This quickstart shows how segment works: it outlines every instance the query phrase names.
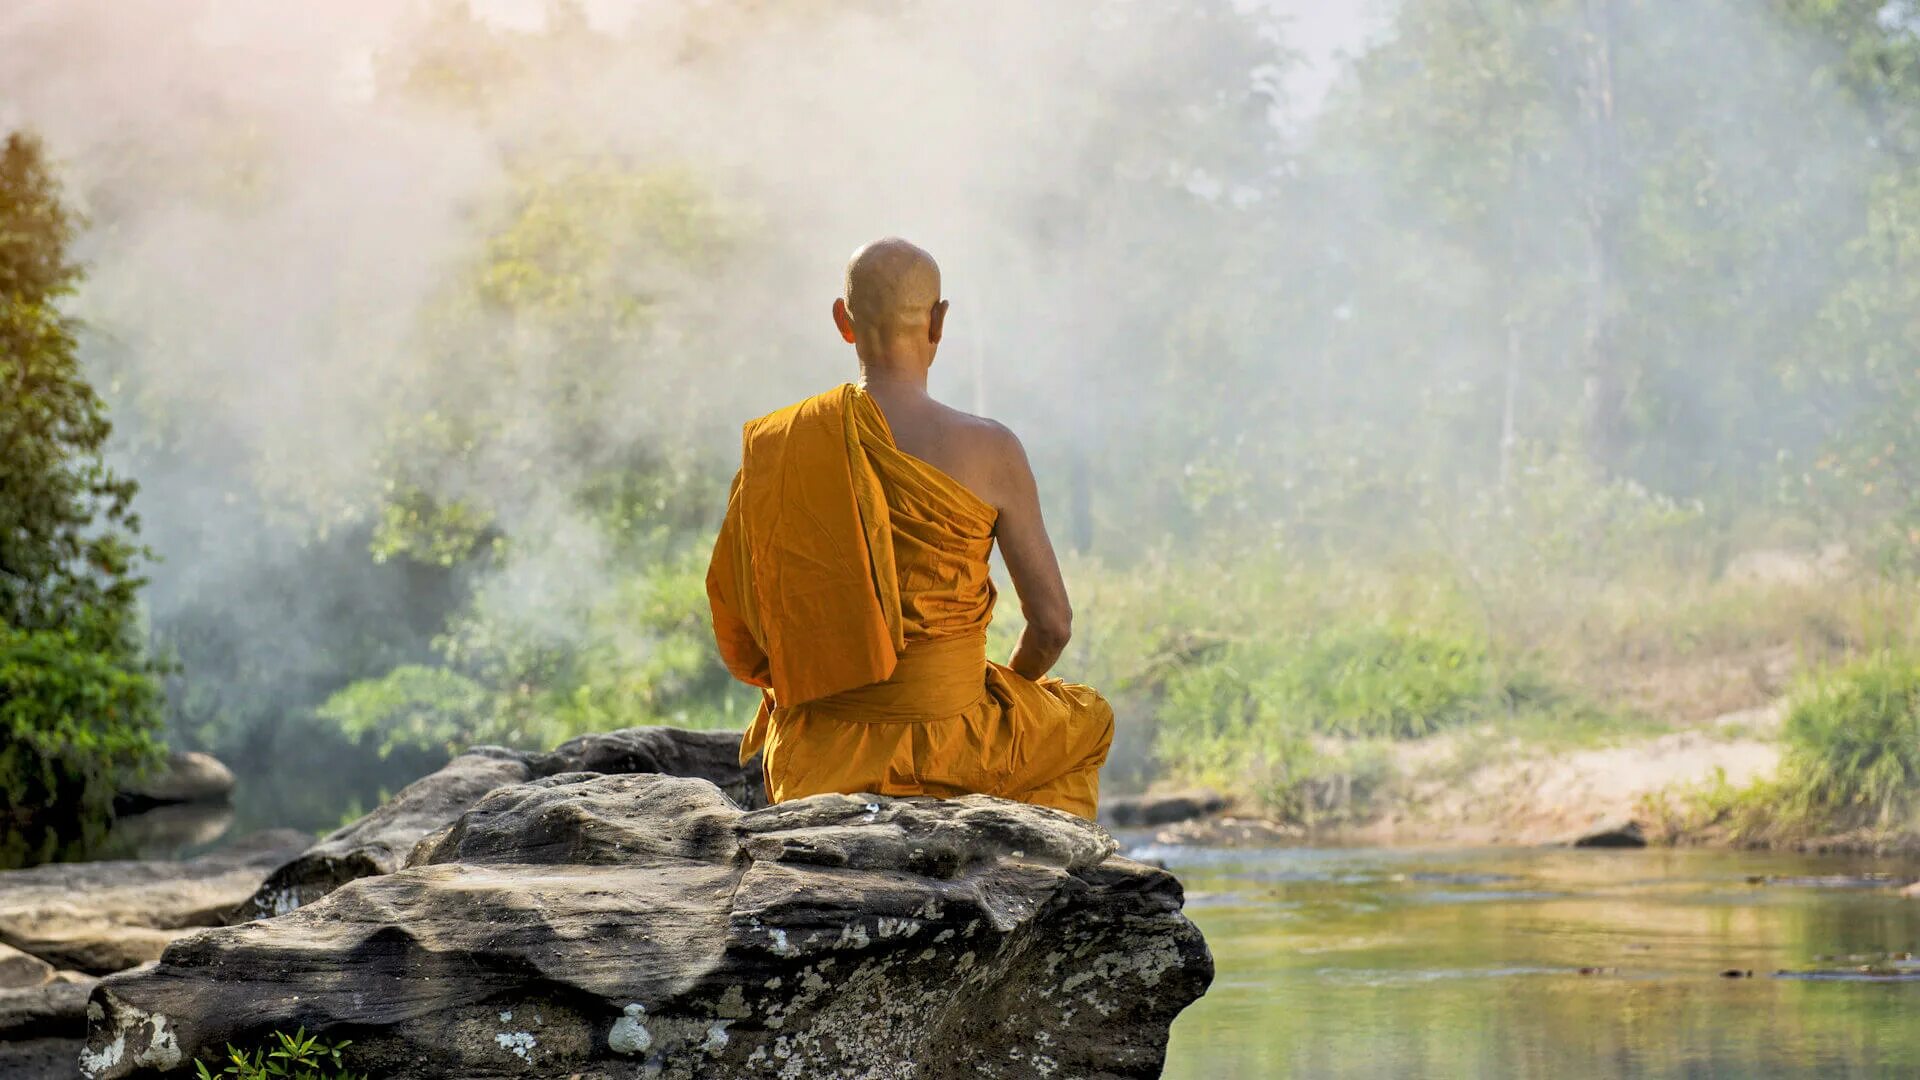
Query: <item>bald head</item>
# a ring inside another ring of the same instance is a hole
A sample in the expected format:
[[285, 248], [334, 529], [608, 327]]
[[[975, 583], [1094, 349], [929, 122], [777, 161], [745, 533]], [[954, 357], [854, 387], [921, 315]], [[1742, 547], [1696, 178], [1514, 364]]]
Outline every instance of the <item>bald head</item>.
[[947, 305], [942, 298], [939, 266], [927, 252], [899, 237], [890, 237], [868, 244], [856, 252], [847, 266], [844, 298], [835, 302], [835, 320], [845, 341], [855, 345], [864, 369], [882, 368], [923, 371], [932, 361], [940, 339]]
[[897, 333], [925, 325], [940, 297], [940, 271], [931, 254], [899, 237], [888, 237], [869, 244], [855, 252], [846, 269], [845, 299], [856, 326], [867, 327], [885, 333]]

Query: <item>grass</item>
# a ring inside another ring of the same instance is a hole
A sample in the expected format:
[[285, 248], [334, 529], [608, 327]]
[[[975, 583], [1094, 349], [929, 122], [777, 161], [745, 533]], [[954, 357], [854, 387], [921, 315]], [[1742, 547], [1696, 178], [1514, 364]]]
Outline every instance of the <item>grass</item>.
[[1281, 817], [1310, 823], [1362, 816], [1372, 796], [1393, 779], [1391, 744], [1497, 718], [1547, 700], [1538, 682], [1497, 665], [1485, 640], [1455, 625], [1425, 625], [1408, 620], [1345, 620], [1305, 633], [1230, 642], [1162, 670], [1151, 692], [1158, 702], [1155, 751], [1164, 767], [1183, 780], [1240, 792]]
[[1807, 681], [1793, 698], [1784, 729], [1786, 755], [1780, 780], [1783, 811], [1794, 818], [1841, 827], [1886, 827], [1904, 823], [1911, 815], [1916, 782], [1920, 782], [1920, 653], [1881, 650]]
[[[1110, 773], [1216, 787], [1267, 813], [1308, 824], [1363, 819], [1437, 769], [1449, 775], [1499, 759], [1586, 749], [1705, 725], [1728, 713], [1768, 704], [1795, 686], [1796, 673], [1844, 661], [1873, 644], [1920, 636], [1911, 584], [1865, 575], [1785, 581], [1723, 576], [1699, 545], [1669, 544], [1682, 555], [1655, 557], [1634, 544], [1603, 560], [1569, 542], [1571, 563], [1475, 541], [1451, 557], [1315, 556], [1275, 545], [1206, 558], [1167, 552], [1118, 569], [1087, 558], [1068, 561], [1080, 621], [1060, 672], [1106, 691], [1123, 721]], [[1856, 749], [1850, 765], [1877, 793], [1903, 781]], [[1815, 735], [1809, 718], [1797, 727], [1808, 742], [1835, 742], [1844, 726]], [[996, 645], [1011, 645], [1017, 619], [995, 625]], [[1415, 742], [1446, 736], [1445, 754], [1414, 751]], [[1798, 782], [1819, 787], [1811, 750]]]

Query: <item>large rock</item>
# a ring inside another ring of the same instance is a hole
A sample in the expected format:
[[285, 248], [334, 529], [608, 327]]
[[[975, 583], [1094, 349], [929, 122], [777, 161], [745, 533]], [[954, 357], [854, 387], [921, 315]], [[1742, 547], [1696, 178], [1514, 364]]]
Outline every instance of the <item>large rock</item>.
[[135, 813], [154, 806], [189, 803], [220, 802], [228, 799], [235, 786], [235, 775], [219, 760], [206, 753], [173, 751], [148, 774], [122, 784], [115, 798], [115, 809], [121, 813]]
[[231, 909], [248, 897], [269, 872], [308, 845], [310, 836], [293, 830], [274, 830], [255, 834], [214, 853], [179, 862], [113, 861], [48, 865], [0, 873], [0, 942], [57, 966], [97, 974], [121, 970], [158, 957], [167, 944], [189, 929], [220, 924]]
[[491, 790], [530, 779], [530, 772], [520, 754], [485, 746], [455, 758], [448, 765], [402, 789], [393, 799], [361, 818], [332, 832], [290, 861], [278, 867], [237, 908], [233, 919], [243, 921], [283, 914], [322, 897], [346, 883], [364, 877], [390, 873], [400, 867], [416, 843], [429, 833], [444, 827]]
[[351, 1067], [385, 1078], [877, 1077], [1158, 1077], [1170, 1021], [1209, 985], [1213, 964], [1198, 930], [1183, 916], [1180, 884], [1165, 872], [1113, 855], [1114, 841], [1098, 827], [1056, 811], [976, 795], [949, 801], [825, 795], [746, 813], [705, 781], [667, 777], [564, 774], [496, 790], [418, 849], [406, 869], [355, 881], [289, 915], [199, 933], [172, 944], [159, 965], [101, 981], [82, 1065], [96, 1079], [189, 1069], [193, 1058], [294, 1028], [352, 1041]]
[[549, 752], [533, 753], [488, 746], [474, 748], [434, 773], [407, 786], [390, 801], [364, 817], [337, 830], [276, 871], [230, 917], [237, 922], [285, 914], [330, 893], [351, 880], [394, 872], [404, 863], [417, 842], [449, 826], [484, 795], [503, 786], [562, 773], [589, 772], [612, 774], [653, 773], [707, 779], [747, 809], [765, 804], [758, 757], [744, 766], [738, 760], [741, 733], [726, 731], [703, 732], [663, 727], [642, 727], [580, 736]]

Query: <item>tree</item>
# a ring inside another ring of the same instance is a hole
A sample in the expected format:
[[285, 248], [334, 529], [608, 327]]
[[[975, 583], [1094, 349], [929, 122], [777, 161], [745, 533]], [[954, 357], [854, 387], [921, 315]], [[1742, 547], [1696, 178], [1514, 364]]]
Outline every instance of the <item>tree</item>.
[[100, 400], [78, 369], [74, 322], [56, 306], [80, 278], [65, 252], [75, 227], [36, 138], [14, 133], [0, 148], [0, 813], [17, 821], [54, 816], [103, 817], [118, 772], [151, 756], [160, 711], [155, 665], [145, 656], [135, 597], [143, 581], [136, 568], [147, 553], [136, 543], [135, 483], [112, 472], [102, 452], [112, 429]]

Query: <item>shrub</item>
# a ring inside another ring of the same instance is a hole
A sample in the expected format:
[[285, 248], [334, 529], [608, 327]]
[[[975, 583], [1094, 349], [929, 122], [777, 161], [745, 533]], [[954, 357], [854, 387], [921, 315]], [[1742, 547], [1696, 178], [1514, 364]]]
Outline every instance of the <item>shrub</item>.
[[1486, 707], [1495, 679], [1483, 641], [1460, 634], [1389, 626], [1341, 625], [1308, 640], [1273, 675], [1272, 697], [1301, 712], [1316, 731], [1358, 737], [1417, 738], [1474, 718]]
[[1884, 650], [1808, 680], [1793, 696], [1784, 731], [1786, 750], [1781, 776], [1780, 809], [1790, 818], [1842, 827], [1891, 824], [1911, 809], [1911, 793], [1920, 781], [1920, 655]]
[[702, 728], [745, 726], [757, 697], [732, 681], [713, 648], [704, 583], [705, 551], [692, 551], [619, 573], [588, 595], [557, 603], [570, 617], [557, 621], [543, 604], [529, 605], [510, 588], [486, 590], [436, 643], [448, 666], [402, 665], [379, 677], [358, 681], [331, 695], [316, 712], [356, 740], [375, 743], [383, 756], [402, 749], [456, 751], [481, 742], [542, 749], [584, 732], [653, 723]]
[[[152, 757], [160, 713], [155, 666], [144, 655], [135, 594], [143, 583], [135, 568], [146, 552], [133, 541], [139, 524], [130, 507], [136, 486], [107, 468], [103, 451], [112, 429], [100, 398], [79, 371], [74, 324], [58, 307], [80, 276], [65, 256], [75, 225], [64, 207], [38, 141], [15, 134], [0, 144], [0, 815], [34, 829], [96, 826], [107, 818], [114, 773]], [[9, 829], [8, 834], [9, 860], [21, 854]]]
[[75, 804], [103, 810], [110, 802], [118, 773], [148, 760], [156, 751], [151, 722], [157, 714], [158, 686], [144, 673], [127, 671], [114, 657], [87, 646], [77, 631], [26, 631], [0, 626], [0, 744], [0, 789], [11, 808]]

